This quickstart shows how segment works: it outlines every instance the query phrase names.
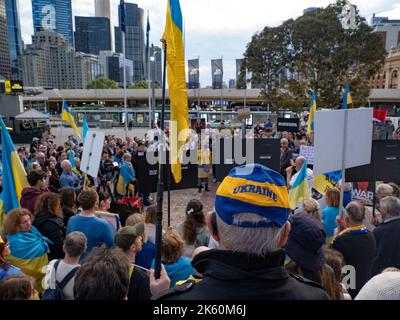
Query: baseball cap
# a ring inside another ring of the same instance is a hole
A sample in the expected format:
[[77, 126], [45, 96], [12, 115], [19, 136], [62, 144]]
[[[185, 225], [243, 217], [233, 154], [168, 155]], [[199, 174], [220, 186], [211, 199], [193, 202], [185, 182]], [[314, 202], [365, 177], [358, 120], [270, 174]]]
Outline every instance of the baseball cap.
[[132, 243], [132, 239], [133, 237], [135, 241], [138, 236], [140, 236], [144, 234], [144, 232], [145, 228], [143, 223], [139, 223], [133, 226], [126, 226], [120, 229], [119, 230], [115, 235], [115, 244], [119, 247], [123, 248], [128, 246], [129, 244], [127, 243]]
[[[286, 222], [289, 216], [290, 210], [288, 192], [284, 178], [281, 174], [260, 164], [249, 164], [233, 168], [222, 182], [217, 190], [215, 204], [215, 210], [220, 219], [229, 225], [233, 225], [246, 228], [253, 228], [282, 227]], [[244, 213], [255, 214], [265, 218], [257, 222], [245, 221], [239, 221], [233, 216]]]
[[324, 257], [322, 248], [326, 240], [326, 233], [322, 225], [317, 222], [313, 217], [305, 214], [296, 214], [289, 219], [291, 225], [291, 229], [288, 240], [285, 246], [286, 253], [290, 258], [301, 266], [308, 270], [317, 271], [321, 269], [324, 263]]

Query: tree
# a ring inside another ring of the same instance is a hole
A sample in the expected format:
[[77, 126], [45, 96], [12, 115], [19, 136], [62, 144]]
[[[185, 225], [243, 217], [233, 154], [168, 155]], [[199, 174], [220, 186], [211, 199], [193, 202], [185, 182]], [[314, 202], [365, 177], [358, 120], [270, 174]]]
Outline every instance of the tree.
[[[142, 80], [135, 82], [136, 83], [130, 85], [129, 88], [130, 89], [148, 89], [148, 81], [146, 80]], [[160, 88], [160, 86], [156, 81], [155, 84], [155, 88]]]
[[[332, 108], [339, 105], [343, 95], [343, 89], [348, 83], [351, 87], [354, 106], [365, 106], [369, 95], [368, 79], [382, 68], [385, 55], [381, 37], [368, 26], [356, 10], [357, 27], [353, 29], [344, 29], [339, 18], [346, 1], [339, 1], [323, 9], [319, 9], [305, 14], [295, 20], [289, 20], [276, 28], [265, 28], [263, 33], [254, 35], [247, 48], [244, 63], [253, 74], [251, 81], [258, 81], [267, 87], [261, 92], [266, 98], [267, 103], [271, 102], [280, 106], [290, 106], [295, 109], [304, 104], [303, 100], [309, 100], [311, 91], [316, 89], [318, 93], [318, 105]], [[291, 73], [293, 79], [289, 81], [279, 76], [283, 69]], [[269, 77], [263, 76], [268, 71]]]
[[118, 89], [118, 83], [105, 77], [99, 77], [96, 79], [91, 81], [86, 85], [86, 89]]

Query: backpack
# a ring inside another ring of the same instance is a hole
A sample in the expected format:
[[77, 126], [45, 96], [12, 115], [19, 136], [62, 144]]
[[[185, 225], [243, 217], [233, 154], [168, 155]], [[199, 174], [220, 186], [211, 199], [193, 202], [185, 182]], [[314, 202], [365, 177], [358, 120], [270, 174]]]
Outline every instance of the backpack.
[[[56, 287], [55, 289], [49, 288], [47, 289], [43, 292], [41, 301], [42, 300], [65, 300], [64, 293], [63, 295], [63, 290], [64, 288], [67, 284], [74, 276], [79, 267], [75, 267], [77, 268], [72, 269], [63, 279], [61, 282], [55, 281]], [[55, 262], [54, 266], [55, 272], [55, 278], [58, 266], [61, 260], [62, 259], [60, 259]]]

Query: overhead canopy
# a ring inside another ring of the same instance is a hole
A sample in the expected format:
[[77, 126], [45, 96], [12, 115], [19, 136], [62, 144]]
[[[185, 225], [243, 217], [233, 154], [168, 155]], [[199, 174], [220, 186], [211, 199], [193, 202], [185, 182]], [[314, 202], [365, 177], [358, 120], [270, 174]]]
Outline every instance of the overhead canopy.
[[16, 120], [47, 120], [49, 119], [49, 115], [43, 113], [34, 109], [31, 109], [27, 111], [20, 114], [15, 117]]

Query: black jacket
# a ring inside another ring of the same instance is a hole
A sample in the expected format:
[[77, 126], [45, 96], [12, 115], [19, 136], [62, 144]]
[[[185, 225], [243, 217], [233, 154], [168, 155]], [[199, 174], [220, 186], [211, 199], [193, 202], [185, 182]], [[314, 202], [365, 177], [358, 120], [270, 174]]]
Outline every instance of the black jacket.
[[367, 281], [371, 278], [373, 261], [376, 254], [376, 242], [373, 233], [368, 231], [366, 234], [356, 234], [346, 233], [336, 238], [335, 239], [332, 244], [332, 248], [342, 253], [345, 259], [345, 265], [354, 266], [356, 273], [356, 288], [354, 289], [349, 288], [348, 291], [350, 295], [354, 298]]
[[374, 233], [376, 241], [377, 247], [377, 253], [375, 259], [374, 259], [372, 275], [376, 275], [382, 272], [385, 268], [389, 267], [393, 267], [400, 268], [400, 216], [391, 220], [384, 222], [375, 228]]
[[48, 253], [49, 262], [54, 259], [60, 259], [64, 258], [63, 243], [65, 236], [66, 229], [62, 218], [55, 217], [55, 216], [48, 213], [39, 213], [35, 218], [33, 225], [39, 230], [41, 234], [51, 240], [54, 244], [49, 244], [50, 253]]
[[77, 212], [69, 209], [70, 208], [64, 207], [62, 207], [63, 217], [63, 221], [65, 228], [68, 224], [69, 219], [77, 214]]
[[219, 250], [208, 250], [197, 255], [192, 262], [193, 267], [205, 277], [198, 284], [177, 286], [158, 296], [153, 297], [153, 299], [182, 300], [237, 300], [241, 299], [252, 300], [328, 300], [329, 298], [324, 289], [314, 282], [305, 279], [299, 276], [288, 273], [284, 267], [285, 255], [284, 251], [280, 250], [266, 257], [260, 257], [243, 253], [236, 253], [231, 251]]

